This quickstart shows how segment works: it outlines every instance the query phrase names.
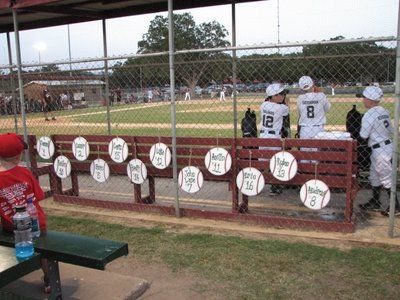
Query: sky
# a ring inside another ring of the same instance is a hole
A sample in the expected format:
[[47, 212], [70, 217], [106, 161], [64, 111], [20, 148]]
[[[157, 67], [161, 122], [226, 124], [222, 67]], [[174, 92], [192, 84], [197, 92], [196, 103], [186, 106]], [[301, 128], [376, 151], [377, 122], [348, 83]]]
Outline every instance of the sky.
[[[270, 0], [236, 5], [236, 22], [237, 42], [238, 46], [277, 43], [278, 39], [278, 1], [279, 1], [279, 39], [281, 43], [326, 40], [339, 35], [349, 38], [393, 36], [397, 35], [398, 0]], [[68, 60], [68, 30], [66, 25], [25, 31], [20, 31], [21, 55], [23, 63], [33, 63], [39, 61], [39, 54], [42, 63], [60, 60]], [[136, 53], [138, 42], [147, 31], [151, 20], [157, 15], [167, 16], [167, 12], [106, 20], [108, 51], [108, 56], [115, 56]], [[102, 21], [70, 24], [71, 58], [75, 59], [99, 57], [103, 57], [102, 30]], [[219, 21], [231, 34], [232, 23], [230, 4], [196, 9], [175, 11], [179, 13], [188, 12], [192, 14], [197, 25], [203, 22]], [[7, 65], [9, 61], [6, 38], [6, 34], [0, 34], [0, 65]], [[14, 34], [10, 34], [14, 54], [13, 58], [15, 63]], [[46, 48], [39, 51], [36, 47], [37, 43], [43, 43]]]

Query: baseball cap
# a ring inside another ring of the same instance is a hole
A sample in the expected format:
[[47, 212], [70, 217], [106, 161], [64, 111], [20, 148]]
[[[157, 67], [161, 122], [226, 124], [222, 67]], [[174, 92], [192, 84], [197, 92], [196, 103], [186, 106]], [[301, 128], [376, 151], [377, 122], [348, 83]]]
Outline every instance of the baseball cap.
[[10, 158], [18, 155], [22, 153], [23, 150], [28, 148], [26, 143], [25, 143], [21, 137], [13, 133], [8, 133], [4, 134], [0, 134], [0, 157], [6, 158]]
[[362, 93], [363, 94], [356, 94], [356, 97], [366, 98], [369, 99], [373, 101], [380, 101], [383, 96], [383, 92], [381, 89], [381, 88], [374, 86], [367, 86]]
[[302, 76], [299, 80], [299, 85], [302, 90], [309, 90], [314, 84], [313, 80], [308, 76]]
[[273, 83], [268, 86], [266, 90], [267, 97], [273, 96], [279, 94], [283, 92], [286, 92], [287, 94], [287, 90], [284, 89], [284, 85], [280, 83]]

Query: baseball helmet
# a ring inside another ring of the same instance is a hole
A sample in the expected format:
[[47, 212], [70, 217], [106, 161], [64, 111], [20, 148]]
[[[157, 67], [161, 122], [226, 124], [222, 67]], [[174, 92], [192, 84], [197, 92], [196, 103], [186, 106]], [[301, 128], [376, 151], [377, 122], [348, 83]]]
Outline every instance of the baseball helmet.
[[309, 90], [312, 86], [313, 88], [314, 83], [311, 77], [307, 76], [302, 76], [299, 80], [299, 85], [302, 90]]
[[272, 84], [271, 84], [267, 87], [266, 92], [267, 97], [270, 97], [279, 94], [287, 94], [288, 92], [288, 90], [286, 90], [283, 84], [279, 83], [274, 83]]
[[356, 94], [356, 97], [365, 98], [369, 99], [373, 101], [380, 101], [383, 96], [383, 92], [381, 88], [374, 86], [367, 86], [361, 94]]

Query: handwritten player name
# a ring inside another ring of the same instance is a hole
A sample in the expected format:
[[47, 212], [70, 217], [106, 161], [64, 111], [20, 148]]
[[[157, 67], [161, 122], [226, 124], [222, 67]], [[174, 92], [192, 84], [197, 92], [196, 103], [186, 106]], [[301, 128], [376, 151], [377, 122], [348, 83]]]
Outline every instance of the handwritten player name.
[[322, 196], [325, 196], [323, 195], [327, 192], [323, 190], [322, 190], [317, 187], [308, 186], [308, 190], [307, 188], [309, 194], [314, 194]]
[[41, 145], [44, 147], [48, 147], [50, 144], [50, 143], [45, 141], [41, 141]]
[[216, 155], [213, 153], [212, 152], [211, 159], [213, 161], [223, 161], [225, 160], [225, 156], [221, 153], [220, 153]]
[[95, 166], [95, 170], [99, 172], [102, 171], [104, 171], [104, 166], [96, 164]]
[[193, 184], [195, 182], [195, 178], [196, 176], [195, 172], [194, 172], [189, 169], [188, 169], [184, 171], [185, 175], [184, 177], [186, 185], [187, 184]]
[[164, 155], [165, 153], [165, 151], [161, 148], [157, 148], [156, 146], [155, 154], [158, 155]]
[[77, 149], [84, 149], [85, 148], [85, 144], [83, 143], [77, 143], [76, 146]]
[[66, 167], [67, 166], [67, 162], [63, 160], [58, 160], [58, 166], [61, 167]]
[[122, 145], [118, 144], [114, 146], [114, 150], [117, 151], [122, 151]]
[[132, 172], [139, 172], [140, 170], [140, 165], [136, 164], [138, 165], [131, 165]]
[[252, 172], [244, 172], [244, 179], [249, 180], [255, 180], [257, 179], [257, 175], [256, 175]]

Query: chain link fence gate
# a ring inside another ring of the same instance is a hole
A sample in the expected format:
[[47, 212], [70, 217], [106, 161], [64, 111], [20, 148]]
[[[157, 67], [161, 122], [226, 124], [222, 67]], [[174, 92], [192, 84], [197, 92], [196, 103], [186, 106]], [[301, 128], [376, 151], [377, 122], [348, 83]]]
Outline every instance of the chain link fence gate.
[[[266, 97], [266, 90], [272, 83], [282, 83], [288, 91], [285, 101], [289, 109], [290, 125], [286, 127], [288, 136], [294, 138], [298, 130], [299, 112], [296, 99], [305, 93], [299, 85], [299, 78], [305, 75], [310, 76], [318, 90], [325, 94], [330, 104], [324, 128], [330, 138], [342, 139], [347, 137], [344, 132], [353, 130], [356, 120], [345, 123], [349, 111], [367, 112], [362, 99], [354, 97], [358, 93], [362, 93], [365, 87], [379, 85], [385, 94], [381, 104], [390, 114], [393, 120], [395, 96], [394, 91], [396, 56], [396, 40], [392, 38], [343, 40], [334, 41], [217, 49], [178, 51], [175, 56], [176, 95], [177, 137], [205, 138], [215, 138], [215, 146], [226, 137], [242, 136], [241, 121], [248, 109], [255, 112], [258, 128], [258, 138], [263, 125], [260, 107]], [[91, 135], [108, 135], [108, 125], [112, 136], [151, 136], [159, 138], [171, 136], [170, 95], [168, 53], [155, 54], [108, 58], [108, 69], [109, 95], [107, 93], [103, 59], [91, 59], [69, 62], [58, 62], [42, 65], [23, 65], [23, 77], [28, 133], [39, 137], [58, 134]], [[326, 220], [341, 218], [345, 200], [343, 191], [333, 189], [330, 203], [320, 211], [312, 211], [303, 206], [299, 198], [299, 187], [285, 187], [282, 195], [272, 195], [269, 182], [259, 195], [249, 199], [249, 212], [256, 214], [275, 214], [280, 216], [305, 215]], [[361, 188], [353, 205], [357, 220], [356, 234], [367, 237], [386, 236], [388, 219], [380, 216], [379, 212], [359, 208], [359, 204], [365, 203], [371, 196], [369, 177], [369, 148], [362, 144], [358, 151], [360, 168], [358, 178]], [[132, 185], [126, 175], [112, 175], [106, 183], [99, 184], [88, 174], [78, 175], [81, 197], [101, 199], [113, 203], [128, 203], [132, 201]], [[200, 191], [195, 194], [179, 191], [181, 207], [220, 212], [232, 211], [231, 189], [226, 182], [206, 182]], [[16, 75], [10, 76], [10, 66], [1, 66], [3, 74], [0, 81], [1, 99], [1, 132], [15, 131], [14, 111], [20, 112]], [[157, 203], [168, 207], [174, 204], [172, 179], [157, 179], [156, 194]], [[237, 83], [233, 83], [232, 64], [232, 50], [237, 54]], [[50, 94], [49, 111], [44, 115], [42, 100], [44, 89]], [[380, 210], [387, 208], [387, 196], [382, 190]], [[238, 121], [235, 128], [233, 99], [236, 99]], [[200, 164], [201, 159], [190, 150], [186, 156], [193, 156], [193, 162]], [[63, 180], [67, 189], [71, 184], [69, 180]], [[351, 132], [353, 138], [358, 138], [357, 133]], [[19, 126], [21, 131], [20, 117], [18, 114]], [[144, 190], [148, 189], [146, 181]]]

